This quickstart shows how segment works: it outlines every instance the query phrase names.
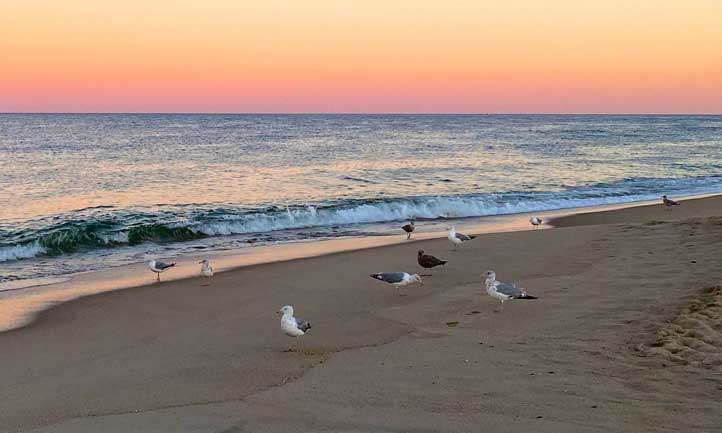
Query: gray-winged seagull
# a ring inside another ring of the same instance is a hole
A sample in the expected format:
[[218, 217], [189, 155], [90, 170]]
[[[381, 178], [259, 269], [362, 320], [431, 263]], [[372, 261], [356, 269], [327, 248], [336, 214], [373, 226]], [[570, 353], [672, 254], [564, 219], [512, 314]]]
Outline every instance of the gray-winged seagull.
[[157, 281], [160, 281], [160, 274], [166, 271], [170, 268], [176, 265], [176, 263], [167, 264], [163, 262], [155, 260], [151, 260], [148, 265], [149, 265], [149, 269], [153, 272], [157, 274]]
[[450, 242], [454, 245], [454, 250], [459, 245], [473, 239], [477, 236], [470, 236], [460, 233], [456, 232], [455, 226], [451, 226], [447, 228], [448, 232], [447, 236]]
[[282, 332], [288, 336], [297, 338], [305, 334], [311, 328], [311, 324], [308, 322], [294, 317], [294, 310], [292, 306], [286, 305], [281, 308], [277, 313], [282, 315], [280, 323]]
[[200, 273], [204, 277], [211, 278], [214, 274], [213, 269], [207, 259], [202, 260], [198, 263], [202, 265]]
[[487, 293], [494, 298], [500, 300], [501, 304], [501, 311], [503, 311], [503, 304], [505, 300], [520, 299], [539, 299], [536, 297], [528, 294], [523, 288], [519, 288], [514, 284], [497, 281], [495, 272], [490, 270], [485, 273], [485, 285]]
[[423, 282], [421, 278], [418, 274], [411, 274], [404, 272], [385, 272], [383, 273], [370, 274], [370, 277], [395, 286], [398, 295], [401, 296], [400, 287], [404, 286], [418, 282], [423, 285]]
[[530, 222], [535, 229], [539, 227], [538, 226], [542, 224], [542, 219], [536, 216], [532, 216], [531, 218], [530, 216]]

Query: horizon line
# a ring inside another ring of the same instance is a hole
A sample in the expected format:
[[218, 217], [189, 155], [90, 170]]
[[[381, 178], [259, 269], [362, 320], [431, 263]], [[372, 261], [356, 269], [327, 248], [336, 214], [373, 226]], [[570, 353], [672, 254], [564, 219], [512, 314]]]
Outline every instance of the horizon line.
[[581, 112], [577, 113], [563, 112], [450, 112], [192, 112], [188, 111], [170, 112], [118, 111], [97, 112], [93, 111], [50, 111], [46, 112], [0, 111], [0, 115], [120, 115], [342, 115], [346, 116], [361, 115], [445, 115], [494, 116], [525, 115], [574, 116], [721, 116], [722, 112], [718, 113], [683, 113], [649, 112], [645, 113], [639, 112], [617, 112], [613, 113], [605, 112]]

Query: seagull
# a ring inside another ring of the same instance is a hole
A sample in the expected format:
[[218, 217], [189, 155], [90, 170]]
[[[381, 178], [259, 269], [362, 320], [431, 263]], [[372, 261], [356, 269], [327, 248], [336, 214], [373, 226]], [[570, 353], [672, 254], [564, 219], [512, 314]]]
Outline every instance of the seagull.
[[429, 269], [440, 265], [444, 265], [448, 262], [445, 260], [441, 260], [434, 256], [425, 254], [423, 250], [418, 250], [418, 256], [417, 260], [419, 265], [424, 268]]
[[394, 285], [399, 296], [403, 296], [400, 292], [400, 287], [404, 286], [418, 282], [423, 285], [423, 282], [421, 278], [418, 274], [411, 274], [404, 272], [387, 272], [383, 273], [370, 274], [370, 277]]
[[172, 263], [168, 264], [155, 260], [151, 260], [148, 265], [151, 271], [157, 274], [157, 281], [160, 281], [160, 274], [166, 271], [170, 268], [176, 265], [176, 263]]
[[410, 221], [409, 223], [401, 227], [407, 234], [407, 239], [408, 241], [411, 237], [411, 233], [415, 230], [415, 226], [414, 221]]
[[306, 321], [298, 319], [293, 316], [294, 310], [292, 306], [286, 305], [281, 308], [277, 313], [282, 315], [280, 323], [282, 332], [288, 336], [297, 338], [305, 334], [311, 328], [311, 324]]
[[501, 311], [503, 311], [503, 305], [504, 301], [514, 299], [539, 299], [536, 297], [528, 294], [523, 288], [518, 288], [514, 283], [505, 283], [497, 281], [495, 272], [490, 270], [484, 273], [486, 292], [492, 297], [501, 301]]
[[669, 199], [668, 199], [666, 195], [663, 195], [662, 198], [663, 204], [668, 207], [679, 205], [680, 205], [680, 203], [676, 201]]
[[448, 234], [447, 236], [449, 240], [454, 246], [455, 251], [457, 246], [467, 241], [474, 239], [477, 236], [468, 236], [464, 234], [456, 232], [455, 226], [451, 225], [453, 226], [448, 227]]
[[539, 225], [541, 225], [543, 220], [540, 218], [536, 216], [532, 216], [531, 218], [530, 216], [530, 222], [534, 228], [534, 229], [538, 228]]
[[201, 275], [208, 278], [212, 277], [214, 274], [213, 268], [210, 265], [209, 260], [205, 259], [197, 263], [202, 264], [201, 271]]

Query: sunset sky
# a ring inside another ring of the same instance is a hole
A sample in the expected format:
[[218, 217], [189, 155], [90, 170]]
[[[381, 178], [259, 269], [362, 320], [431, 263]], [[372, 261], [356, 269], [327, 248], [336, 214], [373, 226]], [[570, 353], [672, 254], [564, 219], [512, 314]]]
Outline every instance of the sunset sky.
[[0, 0], [0, 112], [276, 112], [633, 113], [722, 113], [722, 0], [604, 0], [403, 1], [207, 0], [106, 1], [90, 0]]

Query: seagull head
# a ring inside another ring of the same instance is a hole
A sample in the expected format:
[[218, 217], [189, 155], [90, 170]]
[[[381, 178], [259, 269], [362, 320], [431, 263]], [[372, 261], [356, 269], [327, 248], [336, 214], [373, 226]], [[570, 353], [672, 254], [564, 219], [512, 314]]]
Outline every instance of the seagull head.
[[285, 305], [287, 306], [283, 306], [277, 313], [279, 314], [286, 315], [286, 314], [293, 315], [294, 311], [293, 307], [289, 305]]
[[197, 263], [202, 264], [208, 264], [208, 260], [206, 259], [200, 261]]
[[483, 275], [487, 280], [494, 280], [496, 279], [496, 275], [494, 271], [490, 270], [487, 270]]
[[418, 282], [422, 284], [422, 285], [424, 284], [419, 274], [413, 274], [412, 276], [411, 274], [410, 281], [413, 282]]
[[453, 225], [451, 225], [447, 227], [447, 230], [451, 232], [455, 231], [455, 226]]
[[424, 250], [419, 250], [418, 252], [418, 256], [422, 256], [424, 254]]

